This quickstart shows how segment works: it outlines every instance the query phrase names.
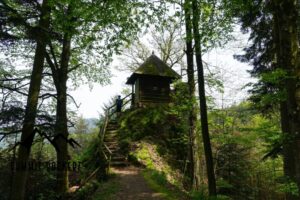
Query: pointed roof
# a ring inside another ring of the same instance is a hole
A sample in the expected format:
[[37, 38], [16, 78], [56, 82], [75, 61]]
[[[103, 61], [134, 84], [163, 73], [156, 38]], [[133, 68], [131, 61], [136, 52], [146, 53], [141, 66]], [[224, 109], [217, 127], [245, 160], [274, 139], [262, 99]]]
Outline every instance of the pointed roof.
[[152, 55], [146, 59], [146, 61], [142, 64], [140, 66], [137, 70], [135, 70], [133, 74], [129, 77], [126, 83], [127, 84], [134, 84], [135, 81], [139, 75], [147, 75], [158, 76], [167, 77], [172, 79], [176, 79], [180, 78], [180, 75], [178, 74], [165, 63], [162, 60], [152, 53]]

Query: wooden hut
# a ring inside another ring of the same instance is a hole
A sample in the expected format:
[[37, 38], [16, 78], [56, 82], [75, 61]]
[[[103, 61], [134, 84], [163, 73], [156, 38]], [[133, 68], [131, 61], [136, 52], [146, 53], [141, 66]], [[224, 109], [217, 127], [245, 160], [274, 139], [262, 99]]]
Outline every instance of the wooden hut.
[[134, 106], [138, 106], [138, 107], [152, 104], [163, 103], [170, 103], [170, 84], [175, 80], [181, 78], [178, 74], [165, 63], [155, 55], [153, 54], [147, 58], [145, 62], [128, 78], [126, 84], [132, 85], [132, 90]]

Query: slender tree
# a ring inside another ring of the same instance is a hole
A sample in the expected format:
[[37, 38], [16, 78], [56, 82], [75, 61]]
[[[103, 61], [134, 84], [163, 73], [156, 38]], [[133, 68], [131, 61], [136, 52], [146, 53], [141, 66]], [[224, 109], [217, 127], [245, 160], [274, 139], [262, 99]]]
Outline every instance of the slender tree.
[[196, 150], [197, 152], [196, 143], [196, 122], [197, 118], [195, 96], [195, 87], [194, 72], [193, 49], [193, 45], [192, 40], [193, 42], [192, 31], [192, 21], [191, 14], [192, 16], [191, 7], [191, 1], [187, 0], [186, 0], [183, 5], [184, 9], [185, 22], [186, 34], [186, 47], [187, 69], [187, 73], [190, 99], [192, 103], [192, 109], [190, 110], [189, 117], [189, 148], [190, 172], [191, 182], [193, 189], [199, 189], [200, 184], [199, 171], [196, 167], [197, 160], [199, 160], [199, 157], [196, 157]]
[[207, 110], [205, 91], [204, 71], [202, 59], [201, 40], [199, 30], [199, 6], [197, 0], [192, 0], [192, 10], [193, 16], [192, 20], [193, 28], [193, 36], [195, 43], [195, 52], [197, 68], [198, 80], [199, 99], [200, 107], [201, 126], [204, 149], [206, 161], [207, 172], [209, 191], [209, 196], [216, 196], [216, 184], [214, 170], [213, 159], [210, 140], [208, 123]]

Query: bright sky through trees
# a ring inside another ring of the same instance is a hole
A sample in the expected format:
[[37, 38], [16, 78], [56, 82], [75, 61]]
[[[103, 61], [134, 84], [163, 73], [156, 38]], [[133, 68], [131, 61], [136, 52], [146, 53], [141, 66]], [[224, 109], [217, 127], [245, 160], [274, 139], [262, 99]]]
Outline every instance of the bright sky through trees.
[[[223, 101], [223, 106], [228, 106], [241, 101], [247, 98], [247, 88], [242, 89], [244, 85], [251, 81], [255, 81], [250, 76], [247, 70], [251, 69], [251, 66], [240, 62], [234, 59], [232, 55], [241, 53], [243, 48], [247, 43], [248, 35], [243, 35], [239, 32], [239, 28], [236, 28], [236, 34], [235, 32], [236, 39], [227, 44], [224, 48], [220, 49], [220, 48], [212, 50], [211, 52], [204, 55], [204, 61], [208, 63], [211, 69], [217, 69], [222, 73], [220, 75], [224, 82], [224, 96], [219, 92], [212, 91], [212, 95], [215, 99], [217, 106], [221, 107]], [[115, 66], [123, 64], [115, 55], [114, 62], [109, 66], [112, 70], [111, 85], [101, 86], [98, 84], [93, 84], [93, 87], [91, 91], [88, 85], [83, 85], [71, 92], [71, 93], [79, 106], [78, 112], [79, 115], [83, 115], [84, 118], [96, 118], [103, 112], [102, 108], [105, 103], [108, 103], [111, 98], [121, 93], [123, 89], [127, 87], [125, 83], [130, 74], [129, 72], [121, 72], [115, 69]]]

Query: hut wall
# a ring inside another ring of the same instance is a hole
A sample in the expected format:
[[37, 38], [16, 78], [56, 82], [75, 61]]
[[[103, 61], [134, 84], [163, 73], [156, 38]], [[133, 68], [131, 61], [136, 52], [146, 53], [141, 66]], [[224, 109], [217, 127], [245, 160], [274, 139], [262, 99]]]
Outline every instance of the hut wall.
[[140, 82], [138, 78], [135, 83], [135, 94], [134, 99], [135, 97], [134, 101], [136, 105], [139, 101], [140, 97]]
[[138, 101], [142, 103], [168, 103], [170, 100], [170, 80], [162, 77], [153, 77], [149, 76], [151, 77], [145, 77], [139, 78], [139, 90], [135, 90], [137, 91], [139, 97]]

